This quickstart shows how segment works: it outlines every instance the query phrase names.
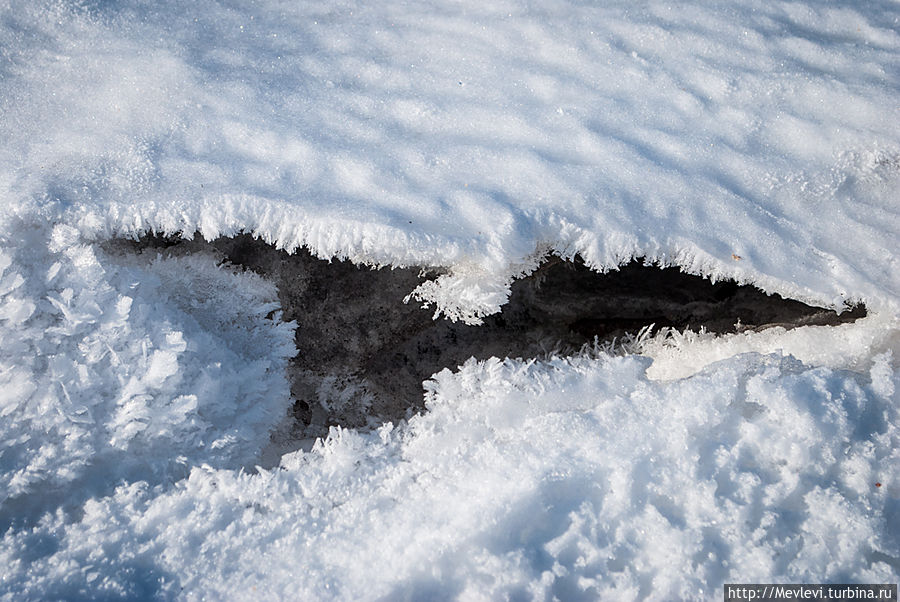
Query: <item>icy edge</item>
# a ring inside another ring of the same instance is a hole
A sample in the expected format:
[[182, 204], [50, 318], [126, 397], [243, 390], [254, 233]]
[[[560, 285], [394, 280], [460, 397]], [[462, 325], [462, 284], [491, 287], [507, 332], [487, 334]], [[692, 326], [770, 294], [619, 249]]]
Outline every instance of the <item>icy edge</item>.
[[512, 241], [491, 236], [471, 239], [436, 235], [388, 225], [365, 222], [350, 216], [320, 218], [294, 206], [246, 196], [237, 196], [178, 209], [168, 204], [145, 203], [137, 207], [115, 204], [99, 210], [80, 208], [60, 216], [60, 221], [70, 224], [88, 241], [100, 241], [113, 238], [138, 238], [144, 234], [191, 235], [198, 231], [206, 240], [246, 233], [291, 253], [303, 246], [320, 259], [345, 259], [360, 265], [391, 268], [417, 266], [443, 268], [448, 272], [411, 290], [407, 302], [418, 302], [449, 319], [477, 325], [483, 317], [499, 312], [509, 297], [511, 282], [532, 272], [551, 254], [570, 260], [579, 254], [589, 268], [605, 273], [636, 259], [662, 267], [679, 267], [683, 272], [716, 281], [729, 279], [814, 306], [840, 311], [863, 302], [872, 313], [898, 314], [898, 300], [887, 291], [863, 283], [858, 290], [845, 290], [840, 282], [819, 271], [805, 274], [807, 280], [821, 280], [825, 286], [814, 288], [790, 282], [755, 268], [753, 259], [733, 253], [721, 258], [685, 240], [639, 240], [638, 236], [620, 232], [599, 234], [554, 214], [535, 216], [529, 225], [532, 231], [518, 236]]

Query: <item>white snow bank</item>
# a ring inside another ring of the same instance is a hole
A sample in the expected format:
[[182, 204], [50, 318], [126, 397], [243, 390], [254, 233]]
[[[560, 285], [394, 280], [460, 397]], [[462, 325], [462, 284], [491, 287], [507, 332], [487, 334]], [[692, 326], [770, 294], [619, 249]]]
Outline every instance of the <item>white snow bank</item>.
[[[724, 581], [898, 581], [900, 577], [900, 454], [896, 363], [900, 157], [898, 4], [884, 0], [851, 4], [800, 2], [569, 3], [329, 3], [23, 2], [0, 3], [0, 383], [0, 594], [4, 599], [104, 597], [341, 598], [716, 598]], [[209, 256], [133, 261], [103, 253], [102, 241], [151, 231], [219, 236], [246, 230], [289, 250], [305, 244], [317, 255], [379, 264], [448, 266], [450, 274], [414, 293], [451, 317], [474, 321], [503, 304], [512, 275], [529, 271], [548, 249], [608, 270], [637, 255], [715, 278], [730, 277], [824, 307], [862, 299], [872, 317], [841, 328], [647, 341], [646, 357], [471, 364], [435, 376], [427, 414], [371, 434], [337, 430], [311, 452], [286, 456], [279, 470], [245, 474], [291, 402], [283, 368], [294, 347], [291, 326], [278, 323], [273, 285], [251, 275], [233, 273]]]
[[833, 326], [810, 326], [787, 330], [782, 327], [773, 327], [757, 332], [751, 331], [735, 334], [715, 335], [711, 333], [687, 331], [682, 332], [666, 329], [653, 337], [647, 337], [631, 346], [634, 351], [654, 360], [647, 372], [649, 378], [671, 380], [689, 376], [713, 363], [739, 354], [751, 352], [768, 354], [773, 353], [789, 355], [810, 365], [866, 371], [874, 355], [885, 352], [900, 355], [900, 325], [896, 317], [875, 314], [848, 324]]
[[567, 256], [579, 251], [592, 266], [608, 270], [637, 255], [717, 278], [730, 277], [807, 302], [840, 308], [847, 299], [896, 310], [900, 279], [895, 250], [900, 230], [896, 192], [900, 183], [900, 123], [896, 61], [900, 44], [896, 3], [870, 2], [850, 6], [754, 1], [743, 3], [606, 3], [602, 6], [555, 3], [534, 7], [480, 2], [443, 5], [380, 2], [374, 7], [350, 4], [204, 3], [14, 3], [4, 8], [0, 36], [3, 54], [0, 186], [7, 208], [65, 221], [94, 239], [156, 231], [219, 235], [248, 230], [289, 249], [306, 244], [318, 255], [394, 265], [431, 264], [455, 268], [439, 285], [419, 292], [449, 315], [471, 321], [500, 307], [509, 277], [533, 264], [532, 255], [551, 248]]
[[71, 598], [83, 595], [249, 599], [634, 599], [718, 599], [723, 582], [896, 582], [900, 542], [895, 526], [900, 510], [900, 422], [893, 396], [899, 382], [888, 355], [879, 356], [867, 376], [806, 366], [787, 357], [750, 354], [727, 360], [691, 378], [664, 385], [646, 380], [647, 359], [556, 360], [547, 364], [490, 361], [468, 363], [456, 375], [444, 370], [430, 385], [430, 411], [400, 430], [388, 426], [368, 435], [337, 429], [310, 452], [285, 456], [280, 469], [254, 475], [200, 466], [172, 489], [124, 484], [112, 496], [89, 501], [78, 521], [50, 515], [33, 529], [7, 533], [0, 551], [7, 587], [31, 596]]
[[18, 244], [0, 249], [0, 324], [3, 328], [0, 352], [0, 524], [4, 528], [61, 506], [78, 505], [91, 495], [110, 492], [121, 479], [171, 482], [186, 475], [191, 465], [238, 466], [252, 462], [291, 403], [284, 367], [294, 352], [293, 325], [266, 315], [278, 307], [273, 286], [251, 273], [233, 273], [219, 268], [211, 256], [150, 260], [128, 266], [97, 253], [97, 248], [77, 243], [78, 233], [66, 225], [54, 228], [49, 246], [40, 229], [23, 225], [14, 235]]

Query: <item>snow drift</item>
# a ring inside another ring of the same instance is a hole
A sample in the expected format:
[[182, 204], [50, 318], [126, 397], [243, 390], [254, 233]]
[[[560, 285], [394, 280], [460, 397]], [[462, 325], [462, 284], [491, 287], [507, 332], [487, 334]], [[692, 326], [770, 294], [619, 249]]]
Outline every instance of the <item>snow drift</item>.
[[[280, 3], [7, 2], [0, 4], [0, 402], [0, 591], [6, 599], [101, 597], [224, 598], [715, 598], [726, 581], [897, 581], [900, 570], [897, 403], [900, 142], [897, 4], [889, 1], [839, 4], [804, 2], [543, 4]], [[104, 242], [153, 233], [214, 238], [247, 232], [281, 248], [373, 266], [441, 266], [443, 274], [407, 292], [444, 318], [476, 324], [505, 304], [514, 278], [534, 271], [549, 252], [605, 272], [638, 257], [717, 280], [728, 278], [816, 306], [838, 310], [862, 301], [870, 315], [852, 324], [734, 334], [672, 333], [629, 355], [472, 362], [429, 379], [425, 413], [368, 432], [336, 428], [309, 451], [285, 455], [276, 470], [252, 470], [292, 402], [284, 369], [295, 352], [293, 326], [280, 320], [275, 285], [206, 254], [133, 261], [104, 252]]]

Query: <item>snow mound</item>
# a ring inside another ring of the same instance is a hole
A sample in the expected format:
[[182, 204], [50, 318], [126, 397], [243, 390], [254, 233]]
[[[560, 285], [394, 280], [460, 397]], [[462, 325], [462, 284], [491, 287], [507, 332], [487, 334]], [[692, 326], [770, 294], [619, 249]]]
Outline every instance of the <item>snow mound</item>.
[[648, 360], [633, 357], [561, 360], [546, 363], [470, 362], [457, 373], [441, 372], [429, 384], [429, 411], [400, 429], [388, 425], [368, 435], [337, 428], [310, 452], [285, 456], [279, 469], [253, 475], [201, 466], [172, 488], [123, 485], [110, 496], [89, 501], [78, 521], [50, 515], [32, 530], [7, 533], [0, 549], [8, 590], [45, 597], [202, 595], [235, 599], [527, 598], [546, 599], [711, 599], [721, 596], [722, 583], [740, 581], [895, 582], [900, 546], [895, 524], [900, 510], [900, 485], [891, 479], [900, 472], [900, 422], [894, 396], [899, 381], [888, 354], [879, 356], [866, 376], [804, 365], [787, 356], [747, 354], [726, 360], [690, 378], [667, 384], [646, 380]]
[[[724, 582], [900, 581], [900, 445], [897, 384], [900, 220], [899, 5], [889, 0], [860, 3], [782, 2], [505, 3], [191, 2], [9, 0], [0, 4], [0, 384], [0, 594], [4, 599], [89, 598], [649, 598], [718, 598]], [[733, 334], [721, 339], [683, 332], [640, 341], [643, 356], [469, 362], [430, 380], [427, 412], [368, 433], [340, 429], [269, 471], [252, 467], [291, 404], [286, 368], [295, 351], [293, 326], [279, 320], [274, 284], [222, 264], [210, 254], [135, 261], [104, 250], [112, 240], [154, 233], [212, 238], [247, 233], [283, 249], [369, 266], [441, 266], [441, 275], [406, 294], [452, 320], [475, 325], [507, 303], [513, 278], [534, 272], [548, 252], [608, 272], [638, 257], [715, 280], [730, 279], [826, 309], [866, 304], [867, 318], [838, 328]]]
[[124, 2], [69, 5], [49, 1], [6, 5], [0, 33], [4, 53], [0, 164], [0, 187], [8, 209], [74, 225], [88, 238], [199, 231], [208, 239], [248, 231], [290, 250], [305, 246], [322, 258], [351, 258], [357, 263], [447, 266], [451, 273], [415, 293], [447, 316], [473, 322], [500, 309], [513, 276], [530, 270], [549, 248], [568, 258], [579, 252], [591, 267], [606, 271], [639, 256], [715, 278], [730, 278], [815, 305], [839, 309], [848, 301], [896, 311], [900, 277], [894, 250], [900, 231], [895, 194], [900, 184], [900, 149], [897, 6], [885, 1], [845, 7], [807, 3], [686, 3], [674, 9], [669, 3], [523, 6], [465, 3], [444, 7], [387, 2], [372, 6], [262, 2], [240, 5]]
[[293, 327], [268, 314], [278, 308], [273, 286], [250, 273], [232, 273], [217, 267], [211, 256], [164, 259], [138, 265], [117, 264], [81, 242], [72, 228], [58, 225], [47, 242], [40, 229], [23, 226], [17, 236], [19, 245], [0, 248], [0, 297], [3, 333], [0, 351], [1, 416], [0, 525], [6, 527], [58, 507], [81, 504], [88, 496], [109, 492], [120, 480], [173, 481], [185, 476], [193, 464], [236, 468], [253, 460], [268, 440], [270, 429], [282, 419], [290, 403], [285, 365], [294, 352]]

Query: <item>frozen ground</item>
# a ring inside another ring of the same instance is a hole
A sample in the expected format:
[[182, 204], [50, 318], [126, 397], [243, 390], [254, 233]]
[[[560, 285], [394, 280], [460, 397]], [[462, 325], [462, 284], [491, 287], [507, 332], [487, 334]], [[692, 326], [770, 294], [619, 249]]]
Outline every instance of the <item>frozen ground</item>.
[[[282, 3], [0, 2], [0, 550], [0, 593], [4, 598], [437, 599], [718, 598], [724, 582], [900, 581], [900, 417], [898, 413], [900, 182], [900, 6], [894, 1], [830, 2], [562, 3]], [[637, 257], [715, 279], [733, 279], [819, 307], [840, 310], [862, 301], [869, 313], [854, 323], [721, 334], [677, 332], [633, 342], [620, 357], [597, 351], [540, 359], [470, 361], [441, 371], [426, 382], [425, 411], [401, 423], [363, 430], [336, 428], [310, 450], [284, 455], [277, 467], [259, 470], [292, 404], [287, 369], [296, 349], [294, 323], [282, 321], [276, 283], [224, 263], [213, 253], [127, 257], [110, 252], [109, 241], [154, 233], [214, 238], [246, 232], [284, 249], [372, 265], [437, 268], [436, 276], [405, 291], [439, 318], [478, 324], [506, 303], [513, 278], [533, 272], [549, 252], [606, 271]]]
[[101, 246], [114, 260], [137, 266], [165, 257], [172, 260], [203, 254], [233, 269], [253, 270], [275, 285], [284, 320], [296, 323], [296, 355], [287, 366], [294, 406], [275, 439], [288, 445], [280, 451], [296, 451], [298, 441], [327, 436], [329, 426], [374, 428], [385, 422], [398, 422], [423, 409], [422, 382], [445, 367], [455, 367], [469, 359], [510, 358], [539, 359], [590, 352], [641, 351], [655, 340], [668, 347], [683, 330], [720, 334], [802, 326], [835, 326], [867, 316], [863, 305], [838, 313], [765, 293], [751, 286], [687, 275], [675, 267], [647, 266], [636, 260], [604, 275], [578, 262], [549, 257], [537, 270], [514, 281], [501, 312], [485, 317], [476, 325], [437, 319], [414, 303], [404, 303], [410, 291], [439, 277], [442, 269], [395, 268], [375, 270], [346, 261], [325, 261], [301, 248], [290, 254], [245, 234], [206, 241], [200, 237], [146, 236], [137, 241], [114, 239]]

